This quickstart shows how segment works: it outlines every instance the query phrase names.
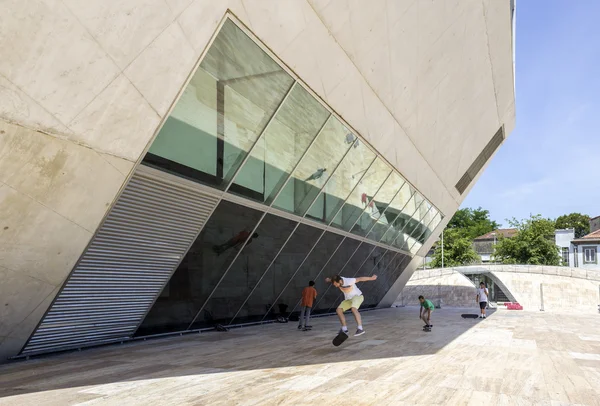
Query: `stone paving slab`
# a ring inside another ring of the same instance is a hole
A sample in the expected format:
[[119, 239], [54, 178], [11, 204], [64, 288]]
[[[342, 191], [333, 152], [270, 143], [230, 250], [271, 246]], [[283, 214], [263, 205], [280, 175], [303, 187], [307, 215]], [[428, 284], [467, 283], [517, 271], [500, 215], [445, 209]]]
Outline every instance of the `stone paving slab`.
[[460, 318], [463, 309], [436, 309], [433, 314], [433, 331], [423, 333], [416, 306], [365, 312], [362, 317], [367, 334], [359, 337], [352, 337], [338, 349], [330, 343], [339, 326], [334, 316], [312, 320], [313, 332], [298, 331], [294, 323], [250, 327], [222, 333], [216, 332], [172, 337], [98, 348], [0, 365], [0, 405], [277, 405], [281, 404], [308, 405], [411, 405], [418, 404], [473, 405], [566, 404], [600, 405], [600, 315], [564, 315], [536, 312], [497, 310], [485, 320]]

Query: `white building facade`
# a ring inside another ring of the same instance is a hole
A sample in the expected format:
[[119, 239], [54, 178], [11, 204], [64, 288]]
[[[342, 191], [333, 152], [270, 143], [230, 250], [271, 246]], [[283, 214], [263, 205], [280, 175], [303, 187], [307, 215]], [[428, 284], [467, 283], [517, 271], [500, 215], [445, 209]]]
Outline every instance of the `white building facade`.
[[[215, 328], [214, 324], [260, 323], [297, 312], [298, 288], [332, 273], [379, 275], [377, 284], [364, 287], [366, 308], [390, 305], [515, 125], [513, 2], [484, 0], [430, 1], [407, 0], [362, 2], [297, 0], [229, 0], [21, 1], [0, 2], [0, 298], [0, 360], [127, 340], [140, 336]], [[321, 285], [323, 294], [314, 311], [328, 313], [339, 297]]]

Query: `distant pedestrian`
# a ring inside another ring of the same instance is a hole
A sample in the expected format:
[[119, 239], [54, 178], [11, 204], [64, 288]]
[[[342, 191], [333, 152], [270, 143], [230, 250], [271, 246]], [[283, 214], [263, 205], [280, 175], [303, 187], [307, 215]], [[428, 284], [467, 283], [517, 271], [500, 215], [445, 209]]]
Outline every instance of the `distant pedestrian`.
[[480, 287], [477, 291], [477, 296], [476, 300], [479, 304], [480, 308], [480, 314], [479, 318], [486, 318], [486, 308], [488, 304], [488, 298], [489, 294], [488, 290], [485, 286], [484, 282], [480, 282]]
[[310, 319], [311, 312], [314, 301], [317, 296], [317, 292], [314, 287], [315, 283], [314, 281], [310, 281], [308, 286], [304, 288], [302, 292], [301, 307], [301, 313], [299, 321], [298, 329], [306, 331], [313, 327], [308, 324]]

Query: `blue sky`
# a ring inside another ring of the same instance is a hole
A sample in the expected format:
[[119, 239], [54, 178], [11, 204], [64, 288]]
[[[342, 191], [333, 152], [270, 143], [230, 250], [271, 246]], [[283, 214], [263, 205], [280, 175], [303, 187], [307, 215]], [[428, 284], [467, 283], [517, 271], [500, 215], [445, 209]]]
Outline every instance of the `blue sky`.
[[600, 215], [600, 23], [600, 1], [594, 0], [561, 1], [555, 0], [521, 0], [517, 2], [516, 51], [516, 127], [460, 207], [482, 207], [489, 210], [492, 218], [507, 227], [506, 218], [526, 218], [531, 213], [553, 218], [565, 213], [580, 212], [594, 217]]

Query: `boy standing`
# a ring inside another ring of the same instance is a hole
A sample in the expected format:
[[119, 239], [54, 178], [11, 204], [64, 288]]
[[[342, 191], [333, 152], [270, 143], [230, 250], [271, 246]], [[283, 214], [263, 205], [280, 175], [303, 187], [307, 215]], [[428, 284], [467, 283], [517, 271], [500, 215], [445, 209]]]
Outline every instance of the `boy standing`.
[[314, 281], [310, 281], [308, 286], [304, 288], [302, 292], [301, 307], [301, 316], [300, 314], [298, 329], [305, 331], [309, 330], [312, 326], [308, 325], [309, 320], [313, 303], [317, 296], [317, 292], [314, 287], [315, 283]]
[[422, 319], [425, 323], [424, 329], [425, 328], [430, 328], [433, 326], [430, 322], [431, 317], [431, 313], [435, 307], [433, 303], [429, 300], [424, 298], [422, 295], [418, 297], [420, 304], [420, 319]]
[[358, 310], [364, 300], [364, 296], [360, 290], [355, 284], [359, 282], [370, 281], [375, 281], [377, 276], [352, 278], [342, 277], [340, 275], [336, 275], [330, 278], [326, 278], [326, 282], [334, 284], [332, 286], [339, 288], [344, 294], [344, 299], [340, 304], [336, 310], [338, 316], [342, 326], [340, 333], [348, 334], [348, 330], [344, 314], [344, 311], [351, 310], [358, 326], [356, 331], [355, 336], [359, 336], [365, 333], [363, 328], [360, 314]]
[[479, 318], [486, 318], [486, 308], [488, 304], [488, 296], [489, 294], [487, 289], [485, 286], [484, 282], [480, 282], [480, 287], [477, 291], [477, 296], [476, 300], [479, 304], [480, 306], [480, 310], [481, 314], [480, 314]]

